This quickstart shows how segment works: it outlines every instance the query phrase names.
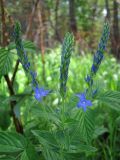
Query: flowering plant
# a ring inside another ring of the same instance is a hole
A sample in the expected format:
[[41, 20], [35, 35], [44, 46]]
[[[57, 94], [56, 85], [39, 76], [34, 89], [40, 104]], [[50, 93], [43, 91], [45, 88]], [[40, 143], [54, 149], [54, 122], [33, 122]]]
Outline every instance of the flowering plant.
[[[74, 93], [70, 99], [67, 93], [68, 93], [67, 83], [69, 75], [69, 69], [70, 61], [72, 54], [74, 46], [74, 38], [73, 34], [69, 33], [66, 34], [63, 43], [61, 55], [60, 73], [59, 84], [58, 92], [50, 89], [44, 89], [47, 87], [42, 87], [38, 80], [37, 73], [33, 69], [28, 57], [27, 53], [24, 48], [23, 42], [21, 36], [21, 26], [17, 21], [14, 28], [14, 37], [17, 54], [19, 63], [21, 63], [24, 70], [27, 76], [29, 77], [32, 90], [33, 96], [29, 95], [29, 105], [27, 105], [24, 119], [22, 115], [18, 114], [18, 106], [21, 104], [15, 99], [20, 97], [16, 95], [10, 97], [14, 99], [10, 102], [15, 103], [15, 107], [13, 109], [14, 121], [18, 120], [16, 124], [16, 128], [19, 127], [19, 123], [22, 122], [23, 124], [23, 130], [16, 129], [18, 133], [12, 132], [0, 132], [0, 154], [4, 160], [6, 157], [7, 159], [34, 160], [44, 159], [47, 160], [66, 160], [71, 159], [75, 160], [84, 159], [85, 155], [89, 157], [94, 154], [97, 150], [93, 142], [94, 142], [95, 138], [100, 135], [103, 131], [97, 131], [96, 118], [98, 114], [98, 103], [103, 102], [110, 105], [114, 103], [117, 109], [120, 105], [120, 93], [116, 91], [110, 91], [102, 92], [96, 87], [95, 82], [95, 77], [102, 61], [104, 56], [104, 51], [106, 47], [109, 36], [110, 31], [108, 22], [106, 22], [103, 28], [103, 33], [97, 51], [94, 55], [93, 61], [90, 70], [88, 74], [85, 78], [86, 87], [79, 93]], [[52, 106], [53, 103], [49, 103], [51, 96], [55, 97], [54, 94], [58, 95], [59, 100], [56, 107]], [[26, 98], [24, 94], [23, 93], [23, 98]], [[31, 116], [27, 117], [29, 113]]]

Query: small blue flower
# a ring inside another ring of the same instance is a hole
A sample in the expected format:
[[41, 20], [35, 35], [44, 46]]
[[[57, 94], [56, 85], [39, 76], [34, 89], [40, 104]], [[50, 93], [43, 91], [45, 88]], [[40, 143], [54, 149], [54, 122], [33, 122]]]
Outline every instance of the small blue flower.
[[35, 96], [36, 100], [41, 101], [43, 97], [47, 96], [50, 92], [49, 90], [44, 90], [44, 88], [40, 88], [36, 87], [34, 90], [35, 93], [34, 98]]
[[91, 71], [95, 73], [96, 73], [97, 69], [98, 69], [96, 65], [93, 64], [91, 68]]
[[77, 105], [78, 108], [83, 108], [84, 112], [86, 111], [87, 107], [88, 106], [92, 106], [92, 102], [91, 101], [86, 99], [85, 94], [86, 93], [82, 93], [80, 94], [76, 94], [77, 97], [79, 97], [79, 101]]
[[86, 82], [90, 82], [91, 78], [88, 74], [87, 77], [85, 79]]
[[27, 62], [23, 64], [24, 69], [27, 71], [29, 70], [30, 66], [30, 62]]

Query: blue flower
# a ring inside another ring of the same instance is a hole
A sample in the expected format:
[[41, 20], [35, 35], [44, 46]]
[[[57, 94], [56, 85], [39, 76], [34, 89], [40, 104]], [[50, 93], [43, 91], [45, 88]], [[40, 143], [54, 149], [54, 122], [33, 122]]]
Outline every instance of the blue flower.
[[93, 64], [91, 68], [91, 71], [95, 73], [96, 73], [97, 69], [98, 69], [96, 65]]
[[92, 79], [91, 78], [88, 74], [87, 77], [85, 79], [86, 82], [88, 82]]
[[50, 92], [49, 90], [44, 90], [44, 88], [40, 88], [36, 87], [34, 90], [35, 93], [34, 98], [35, 96], [36, 100], [41, 101], [43, 97], [47, 96]]
[[27, 62], [23, 64], [24, 69], [27, 71], [29, 70], [30, 66], [30, 62]]
[[93, 64], [99, 65], [101, 62], [104, 56], [101, 51], [97, 51], [94, 56], [93, 60]]
[[84, 112], [85, 112], [88, 106], [92, 106], [92, 102], [91, 101], [86, 99], [85, 93], [80, 93], [82, 94], [76, 94], [77, 97], [79, 97], [79, 101], [77, 105], [78, 108], [83, 108]]

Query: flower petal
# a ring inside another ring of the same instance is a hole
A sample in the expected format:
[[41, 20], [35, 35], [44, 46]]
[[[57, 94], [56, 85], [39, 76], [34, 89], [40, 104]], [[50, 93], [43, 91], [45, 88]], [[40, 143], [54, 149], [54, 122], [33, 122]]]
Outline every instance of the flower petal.
[[41, 98], [48, 95], [50, 91], [48, 90], [44, 90], [44, 88], [40, 88], [36, 87], [34, 90], [35, 93], [34, 98], [35, 96], [36, 100], [41, 101], [43, 99]]
[[83, 101], [87, 98], [85, 98], [85, 93], [79, 93], [75, 95], [78, 97]]
[[88, 99], [86, 103], [87, 105], [88, 106], [92, 106], [92, 102], [89, 100]]

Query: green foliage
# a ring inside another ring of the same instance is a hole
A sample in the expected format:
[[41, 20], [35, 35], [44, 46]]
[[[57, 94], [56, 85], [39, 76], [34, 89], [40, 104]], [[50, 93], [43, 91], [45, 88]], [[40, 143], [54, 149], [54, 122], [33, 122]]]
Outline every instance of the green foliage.
[[[23, 43], [24, 49], [28, 52], [35, 52], [36, 51], [36, 47], [34, 43], [30, 41], [26, 40], [24, 40]], [[13, 50], [17, 48], [16, 47], [15, 43], [13, 43], [11, 42], [8, 46], [9, 50]]]
[[2, 153], [3, 157], [1, 155], [1, 159], [6, 156], [9, 155], [13, 156], [13, 160], [15, 157], [15, 159], [26, 160], [35, 160], [37, 158], [39, 160], [39, 158], [33, 146], [27, 139], [28, 138], [26, 138], [19, 134], [8, 132], [0, 132], [0, 156]]
[[91, 2], [90, 4], [88, 0], [85, 1], [83, 0], [80, 0], [76, 1], [76, 13], [78, 20], [78, 24], [79, 24], [78, 26], [83, 29], [87, 31], [88, 31], [92, 28], [94, 27], [92, 26], [94, 22], [93, 21], [89, 21], [90, 18], [93, 17], [93, 13], [94, 5], [98, 5], [97, 4], [96, 2]]
[[11, 121], [10, 119], [10, 115], [9, 111], [4, 109], [5, 108], [1, 109], [0, 107], [0, 128], [3, 130], [7, 130], [10, 125]]
[[12, 68], [12, 54], [11, 54], [9, 49], [7, 47], [5, 48], [0, 48], [0, 77], [7, 74]]
[[99, 101], [104, 103], [113, 109], [117, 111], [120, 111], [120, 92], [116, 91], [107, 91], [101, 94], [100, 95], [98, 98]]
[[[77, 138], [75, 142], [68, 145], [70, 146], [67, 145], [68, 142], [67, 141], [68, 135], [66, 135], [65, 137], [64, 132], [60, 131], [60, 130], [56, 132], [53, 131], [49, 132], [45, 131], [41, 131], [37, 130], [38, 131], [33, 131], [33, 133], [39, 141], [39, 142], [42, 146], [42, 151], [46, 160], [54, 159], [56, 160], [60, 160], [65, 158], [65, 156], [67, 160], [68, 159], [67, 157], [75, 159], [77, 154], [79, 154], [83, 152], [95, 152], [96, 150], [95, 148], [89, 145], [87, 145], [82, 142], [79, 142], [78, 144]], [[70, 148], [65, 148], [68, 146]]]
[[[12, 70], [14, 57], [15, 57], [14, 52], [16, 51], [13, 51], [17, 48], [16, 47], [14, 43], [10, 43], [8, 47], [2, 48], [4, 47], [0, 48], [0, 77], [2, 77], [2, 76], [7, 74]], [[34, 44], [32, 42], [28, 41], [24, 41], [23, 44], [24, 47], [27, 52], [34, 52], [35, 54], [35, 48], [36, 48]]]
[[8, 104], [5, 102], [6, 96], [1, 96], [0, 94], [0, 128], [3, 130], [7, 130], [11, 123], [11, 119], [9, 118], [11, 118], [10, 115], [10, 110]]
[[40, 118], [45, 121], [49, 122], [50, 121], [54, 123], [55, 124], [59, 124], [60, 122], [58, 115], [53, 109], [48, 107], [45, 109], [41, 107], [35, 107], [31, 109], [31, 111], [33, 115], [34, 116]]
[[79, 112], [80, 112], [78, 117], [79, 123], [80, 124], [78, 124], [80, 128], [78, 129], [80, 129], [80, 133], [81, 133], [87, 143], [91, 141], [92, 139], [92, 138], [94, 131], [94, 127], [95, 121], [94, 112], [89, 109], [85, 112], [84, 112], [80, 110]]

